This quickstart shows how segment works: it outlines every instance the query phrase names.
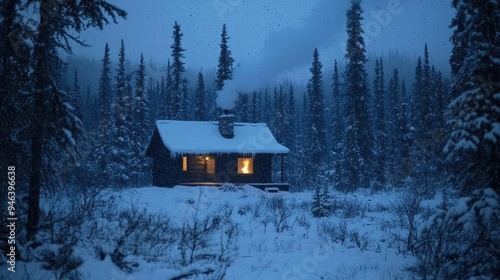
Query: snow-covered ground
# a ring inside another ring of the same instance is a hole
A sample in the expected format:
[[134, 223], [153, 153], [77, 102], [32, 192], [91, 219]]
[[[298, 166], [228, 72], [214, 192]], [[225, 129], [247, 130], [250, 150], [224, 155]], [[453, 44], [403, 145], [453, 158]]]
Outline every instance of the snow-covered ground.
[[[312, 192], [287, 193], [268, 193], [249, 186], [235, 188], [197, 187], [187, 187], [161, 188], [148, 186], [117, 191], [105, 190], [100, 193], [100, 200], [108, 202], [115, 212], [132, 208], [136, 209], [138, 213], [168, 216], [172, 225], [179, 228], [197, 218], [220, 216], [231, 220], [232, 224], [220, 223], [209, 239], [210, 244], [198, 244], [199, 250], [194, 253], [197, 257], [194, 264], [180, 265], [179, 245], [164, 247], [163, 258], [150, 259], [137, 255], [124, 258], [135, 263], [130, 273], [124, 272], [113, 263], [109, 254], [99, 257], [93, 249], [106, 244], [87, 245], [92, 239], [76, 244], [74, 253], [84, 261], [78, 268], [79, 275], [85, 279], [169, 279], [191, 270], [210, 270], [212, 257], [220, 253], [221, 244], [226, 244], [228, 264], [224, 279], [407, 279], [410, 275], [405, 269], [417, 261], [405, 248], [408, 225], [405, 216], [396, 209], [405, 203], [401, 198], [400, 191], [393, 191], [372, 193], [367, 189], [348, 194], [336, 192], [331, 192], [332, 216], [324, 218], [314, 218], [311, 213]], [[16, 279], [55, 279], [55, 273], [41, 269], [42, 263], [34, 261], [29, 264], [18, 262]], [[106, 237], [94, 239], [96, 243], [111, 239], [121, 226], [105, 219], [97, 219], [91, 224], [100, 224], [94, 228], [107, 229]], [[422, 201], [423, 213], [432, 213], [442, 201], [439, 195], [430, 200]], [[236, 225], [232, 241], [226, 238], [229, 227], [224, 225]], [[134, 241], [149, 244], [146, 235], [137, 235], [144, 239]], [[44, 200], [44, 204], [47, 208], [52, 200]], [[86, 224], [87, 232], [91, 232], [92, 225]], [[190, 279], [213, 279], [200, 277]], [[101, 249], [109, 253], [112, 249]], [[177, 232], [175, 238], [181, 238]]]

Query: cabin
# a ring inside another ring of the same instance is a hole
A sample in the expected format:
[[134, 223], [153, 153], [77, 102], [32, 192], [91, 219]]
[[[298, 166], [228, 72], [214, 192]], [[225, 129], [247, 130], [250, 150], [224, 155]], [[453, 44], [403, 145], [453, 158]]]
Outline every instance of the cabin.
[[[278, 143], [266, 123], [246, 123], [236, 122], [233, 114], [222, 114], [217, 121], [190, 121], [158, 120], [146, 150], [146, 156], [152, 158], [152, 184], [156, 186], [167, 187], [178, 185], [220, 185], [224, 183], [247, 184], [263, 189], [268, 188], [283, 190], [288, 190], [288, 184], [283, 182], [283, 156], [288, 153], [289, 149]], [[281, 156], [281, 182], [275, 184], [272, 180], [272, 165], [274, 156]]]

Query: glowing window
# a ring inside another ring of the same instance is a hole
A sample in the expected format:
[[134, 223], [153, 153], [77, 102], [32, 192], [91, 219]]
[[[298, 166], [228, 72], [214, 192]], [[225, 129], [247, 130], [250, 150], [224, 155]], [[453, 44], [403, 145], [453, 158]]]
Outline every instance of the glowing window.
[[238, 174], [253, 174], [253, 158], [238, 158]]
[[206, 157], [206, 166], [207, 174], [215, 174], [215, 160], [214, 158], [210, 158]]
[[187, 156], [184, 156], [183, 158], [182, 165], [182, 169], [183, 171], [187, 171], [188, 167], [187, 169]]

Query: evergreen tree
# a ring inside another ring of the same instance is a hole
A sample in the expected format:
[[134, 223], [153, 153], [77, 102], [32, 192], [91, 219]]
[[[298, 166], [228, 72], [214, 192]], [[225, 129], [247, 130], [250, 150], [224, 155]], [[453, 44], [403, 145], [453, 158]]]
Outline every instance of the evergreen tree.
[[74, 76], [74, 80], [72, 92], [71, 91], [70, 101], [73, 106], [73, 114], [83, 120], [82, 107], [82, 100], [80, 87], [78, 79], [78, 70], [75, 69]]
[[180, 98], [180, 102], [179, 119], [182, 120], [186, 120], [190, 119], [190, 114], [189, 116], [190, 111], [188, 110], [190, 103], [189, 94], [188, 83], [189, 85], [188, 80], [184, 78], [182, 81], [182, 89]]
[[172, 72], [172, 67], [169, 59], [167, 62], [167, 70], [166, 79], [165, 81], [162, 77], [161, 91], [163, 104], [162, 109], [162, 114], [163, 118], [173, 119], [174, 117], [173, 104], [172, 105], [173, 99], [173, 88], [172, 90], [173, 82], [172, 75], [171, 70]]
[[423, 121], [422, 121], [424, 117], [422, 113], [424, 111], [423, 107], [429, 105], [423, 103], [423, 69], [421, 57], [419, 57], [417, 61], [417, 65], [415, 69], [415, 77], [413, 87], [413, 102], [412, 121], [417, 131], [421, 131], [423, 126]]
[[115, 99], [112, 106], [114, 116], [113, 117], [112, 144], [110, 158], [110, 163], [108, 166], [108, 172], [113, 182], [119, 186], [124, 186], [132, 183], [132, 174], [128, 171], [132, 170], [134, 155], [134, 150], [132, 140], [133, 125], [132, 122], [132, 98], [125, 70], [125, 49], [123, 40], [121, 40], [121, 45], [119, 55], [119, 60], [117, 72], [115, 79]]
[[[387, 121], [389, 125], [387, 134], [391, 136], [388, 139], [388, 147], [387, 152], [392, 156], [388, 161], [388, 173], [392, 174], [391, 179], [392, 184], [397, 185], [401, 183], [400, 179], [405, 179], [403, 178], [399, 178], [398, 174], [398, 170], [400, 167], [400, 158], [398, 157], [400, 154], [401, 145], [400, 140], [405, 136], [399, 134], [402, 130], [401, 125], [405, 126], [406, 125], [399, 122], [406, 122], [406, 120], [400, 119], [399, 115], [403, 112], [400, 87], [399, 72], [397, 68], [394, 68], [392, 75], [389, 81], [389, 96], [387, 110]], [[407, 108], [403, 109], [407, 111]]]
[[325, 156], [326, 138], [324, 114], [325, 113], [324, 104], [324, 99], [322, 79], [322, 65], [319, 59], [319, 54], [317, 49], [315, 49], [313, 55], [313, 61], [310, 69], [312, 76], [309, 80], [308, 85], [308, 91], [309, 101], [308, 112], [309, 144], [309, 152], [310, 160], [308, 161], [310, 171], [319, 176], [323, 175], [321, 165], [324, 165]]
[[200, 71], [198, 74], [197, 84], [195, 92], [196, 104], [194, 110], [195, 121], [196, 120], [201, 121], [206, 121], [207, 119], [206, 97], [206, 93], [204, 79], [203, 75]]
[[181, 47], [181, 40], [183, 35], [181, 32], [180, 26], [175, 21], [173, 35], [174, 42], [171, 46], [172, 51], [171, 56], [172, 56], [171, 77], [172, 81], [171, 86], [169, 89], [168, 76], [167, 77], [167, 88], [170, 92], [171, 99], [170, 102], [171, 118], [174, 119], [179, 120], [183, 118], [185, 113], [184, 109], [184, 91], [187, 87], [187, 81], [182, 77], [185, 71], [184, 62], [182, 62], [182, 58], [184, 58], [183, 52], [186, 50]]
[[32, 8], [35, 14], [40, 15], [39, 23], [32, 26], [36, 26], [32, 60], [32, 79], [34, 98], [34, 106], [32, 111], [31, 134], [32, 139], [31, 146], [31, 158], [28, 219], [27, 229], [29, 239], [34, 238], [37, 233], [40, 209], [39, 205], [40, 189], [42, 182], [42, 174], [44, 166], [44, 158], [47, 154], [46, 147], [55, 147], [72, 148], [76, 143], [76, 139], [81, 130], [81, 122], [68, 109], [66, 95], [56, 87], [56, 73], [60, 65], [59, 50], [71, 53], [69, 42], [76, 39], [76, 43], [82, 43], [75, 36], [72, 31], [80, 32], [88, 27], [97, 27], [101, 28], [110, 21], [105, 17], [104, 12], [115, 21], [117, 16], [124, 17], [127, 13], [104, 1], [92, 1], [83, 6], [75, 3], [63, 5], [53, 5], [53, 1], [49, 0], [28, 1], [26, 9]]
[[255, 90], [252, 94], [252, 98], [251, 103], [252, 101], [250, 116], [251, 120], [250, 121], [254, 123], [256, 123], [260, 121], [260, 117], [259, 110], [260, 106], [258, 105], [260, 104], [259, 99], [258, 93]]
[[370, 120], [368, 107], [369, 91], [367, 83], [367, 74], [364, 66], [367, 60], [365, 54], [365, 45], [363, 35], [363, 30], [361, 24], [363, 11], [359, 1], [353, 1], [351, 7], [347, 12], [347, 32], [348, 36], [346, 57], [347, 61], [345, 72], [346, 94], [345, 111], [347, 128], [345, 131], [344, 139], [343, 166], [343, 171], [342, 178], [344, 186], [341, 188], [352, 190], [359, 186], [369, 186], [371, 173], [373, 155], [372, 151], [373, 143], [373, 137], [370, 125]]
[[110, 71], [111, 71], [110, 66], [111, 63], [110, 58], [110, 50], [107, 42], [105, 46], [104, 56], [102, 60], [102, 66], [101, 75], [99, 83], [97, 104], [98, 108], [98, 123], [97, 128], [95, 131], [95, 147], [90, 155], [94, 159], [90, 161], [95, 163], [96, 176], [98, 179], [99, 183], [104, 184], [107, 178], [109, 178], [107, 174], [107, 169], [109, 162], [109, 157], [111, 150], [111, 132], [113, 123], [111, 111], [112, 93]]
[[284, 142], [286, 146], [290, 148], [293, 147], [296, 136], [296, 116], [295, 103], [294, 88], [291, 83], [288, 93], [288, 101], [287, 99], [284, 105], [285, 111], [285, 121], [284, 125], [286, 134], [286, 138]]
[[422, 125], [417, 132], [420, 138], [418, 139], [428, 139], [431, 137], [431, 133], [433, 125], [433, 110], [431, 110], [430, 104], [435, 104], [433, 101], [433, 89], [432, 72], [429, 60], [429, 54], [427, 44], [425, 44], [424, 49], [424, 62], [422, 70], [422, 82], [421, 103], [420, 112]]
[[144, 176], [148, 167], [144, 152], [146, 148], [149, 134], [151, 129], [149, 121], [149, 116], [150, 112], [148, 100], [146, 96], [146, 70], [142, 53], [141, 54], [139, 68], [136, 73], [136, 84], [134, 98], [133, 96], [131, 127], [132, 125], [131, 134], [131, 141], [133, 156], [131, 169], [129, 170], [131, 178], [137, 183], [144, 182]]
[[[462, 1], [453, 1], [453, 5], [457, 12], [457, 18], [462, 17], [462, 22], [458, 24], [451, 23], [456, 29], [452, 37], [454, 45], [454, 55], [465, 59], [461, 61], [452, 56], [451, 64], [454, 69], [454, 83], [461, 83], [454, 86], [454, 90], [460, 90], [460, 94], [451, 104], [455, 119], [455, 127], [445, 148], [449, 158], [464, 156], [468, 164], [463, 170], [459, 177], [460, 188], [463, 193], [470, 193], [475, 189], [491, 187], [500, 192], [500, 146], [500, 115], [499, 111], [500, 105], [500, 87], [498, 81], [500, 81], [500, 3], [496, 1], [479, 1], [466, 0]], [[463, 75], [469, 75], [470, 82], [463, 79]], [[463, 52], [458, 56], [459, 51]]]
[[314, 191], [312, 204], [311, 208], [312, 214], [315, 217], [319, 218], [328, 216], [330, 211], [330, 204], [329, 200], [330, 196], [329, 194], [327, 185], [323, 186], [317, 185]]
[[238, 116], [239, 121], [244, 122], [248, 122], [250, 117], [250, 103], [249, 96], [246, 94], [240, 94], [238, 98], [238, 104], [237, 108]]
[[405, 81], [404, 78], [401, 83], [399, 101], [400, 99], [400, 105], [397, 114], [397, 118], [395, 121], [394, 132], [397, 137], [394, 137], [392, 145], [397, 148], [398, 153], [393, 155], [396, 159], [395, 162], [397, 166], [391, 170], [393, 175], [392, 179], [395, 184], [398, 184], [411, 175], [411, 168], [410, 153], [412, 142], [412, 134], [411, 136], [409, 105], [407, 101]]
[[336, 185], [340, 183], [341, 165], [341, 154], [342, 150], [341, 147], [343, 126], [342, 115], [342, 111], [343, 103], [341, 93], [340, 75], [339, 74], [337, 61], [335, 59], [334, 64], [332, 82], [332, 104], [331, 108], [330, 131], [329, 136], [330, 134], [331, 160], [332, 164], [333, 162], [334, 176], [333, 181]]
[[[30, 30], [21, 20], [20, 10], [21, 0], [7, 0], [0, 2], [0, 102], [0, 134], [0, 144], [2, 151], [0, 155], [0, 169], [7, 173], [9, 166], [15, 166], [16, 178], [16, 190], [22, 190], [28, 188], [30, 161], [27, 150], [29, 145], [29, 137], [26, 133], [30, 124], [30, 119], [27, 115], [26, 109], [31, 107], [31, 98], [20, 97], [22, 92], [31, 91], [30, 84], [30, 71], [31, 61], [30, 42], [26, 42], [22, 35]], [[0, 200], [7, 203], [7, 176], [4, 175], [0, 182], [5, 188], [0, 193]], [[0, 207], [0, 219], [6, 222], [7, 212], [7, 207]], [[0, 231], [0, 235], [8, 236], [8, 227], [3, 227]]]
[[220, 47], [220, 53], [218, 62], [216, 82], [216, 91], [222, 90], [224, 85], [224, 81], [232, 79], [233, 65], [234, 60], [231, 56], [231, 52], [228, 46], [228, 39], [230, 38], [227, 34], [226, 24], [223, 24]]
[[375, 150], [376, 156], [374, 162], [374, 167], [375, 183], [379, 189], [386, 183], [386, 167], [387, 141], [385, 110], [385, 90], [384, 81], [383, 60], [381, 58], [376, 60], [375, 75], [373, 84], [374, 86], [374, 121], [375, 137], [376, 141], [375, 146]]
[[470, 70], [464, 62], [468, 54], [469, 48], [469, 44], [467, 36], [462, 36], [463, 32], [465, 31], [467, 15], [471, 14], [474, 11], [470, 11], [471, 5], [461, 5], [459, 0], [453, 0], [452, 5], [456, 10], [456, 14], [449, 27], [453, 29], [453, 34], [451, 38], [452, 46], [452, 53], [450, 59], [451, 72], [452, 76], [451, 91], [452, 98], [455, 99], [464, 92], [473, 88], [473, 83], [469, 76]]

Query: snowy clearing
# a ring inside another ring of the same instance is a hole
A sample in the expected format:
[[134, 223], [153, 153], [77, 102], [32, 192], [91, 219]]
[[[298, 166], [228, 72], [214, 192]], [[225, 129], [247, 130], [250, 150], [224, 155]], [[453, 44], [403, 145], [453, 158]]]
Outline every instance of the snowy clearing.
[[[98, 223], [109, 231], [106, 238], [96, 238], [95, 243], [104, 243], [104, 239], [110, 244], [89, 244], [93, 241], [79, 241], [75, 247], [75, 252], [83, 261], [77, 270], [83, 279], [172, 279], [187, 272], [200, 272], [220, 269], [221, 263], [226, 266], [224, 279], [407, 279], [410, 275], [405, 269], [417, 260], [403, 247], [408, 229], [404, 215], [396, 209], [401, 204], [399, 191], [370, 193], [367, 189], [348, 194], [333, 191], [331, 200], [333, 213], [330, 217], [317, 219], [311, 216], [311, 204], [312, 192], [288, 193], [268, 193], [249, 186], [237, 187], [228, 185], [221, 187], [191, 187], [177, 186], [173, 188], [144, 187], [127, 189], [119, 191], [105, 190], [100, 193], [100, 201], [117, 207], [116, 211], [134, 208], [140, 213], [167, 216], [174, 227], [180, 228], [193, 217], [228, 215], [237, 226], [234, 250], [231, 257], [222, 262], [213, 262], [214, 258], [222, 244], [230, 244], [230, 240], [226, 238], [227, 232], [223, 226], [206, 240], [209, 244], [198, 243], [199, 250], [193, 250], [195, 257], [193, 262], [183, 266], [180, 260], [180, 246], [174, 245], [165, 247], [160, 256], [149, 258], [140, 253], [125, 256], [124, 260], [133, 264], [131, 270], [126, 272], [119, 268], [111, 259], [112, 236], [119, 235], [120, 225], [105, 219], [96, 219], [91, 223], [84, 223], [82, 232], [92, 232], [92, 224]], [[16, 276], [24, 275], [30, 279], [55, 279], [58, 272], [42, 269], [42, 263], [34, 261], [28, 264], [18, 263]], [[442, 201], [438, 195], [431, 200], [421, 201], [422, 213], [433, 213]], [[54, 199], [44, 199], [44, 209], [54, 204]], [[100, 251], [108, 254], [99, 257], [94, 248], [106, 248]], [[148, 239], [139, 239], [135, 245], [139, 246]], [[185, 279], [214, 279], [197, 276]]]

